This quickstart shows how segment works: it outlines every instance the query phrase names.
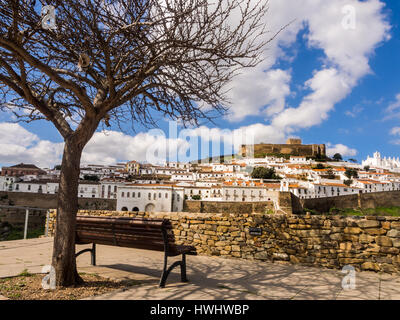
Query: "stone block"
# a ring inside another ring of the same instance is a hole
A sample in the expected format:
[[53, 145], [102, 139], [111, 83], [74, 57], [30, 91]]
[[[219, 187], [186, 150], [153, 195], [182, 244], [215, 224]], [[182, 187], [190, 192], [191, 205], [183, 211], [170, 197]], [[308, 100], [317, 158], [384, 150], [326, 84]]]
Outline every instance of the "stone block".
[[393, 228], [399, 230], [400, 230], [400, 221], [394, 221], [392, 222], [391, 223], [391, 228]]
[[372, 243], [370, 242], [374, 241], [375, 237], [374, 237], [370, 235], [365, 234], [361, 234], [359, 237], [360, 244], [361, 243]]
[[344, 228], [344, 233], [349, 234], [360, 234], [362, 232], [361, 228], [357, 227], [348, 227]]
[[392, 241], [389, 237], [385, 236], [378, 236], [375, 238], [375, 242], [380, 246], [384, 246], [391, 247], [392, 245]]
[[364, 270], [380, 271], [380, 268], [378, 264], [373, 262], [365, 262], [361, 265], [361, 269]]
[[380, 222], [375, 220], [360, 220], [362, 221], [358, 221], [357, 224], [360, 228], [378, 228], [380, 226]]
[[284, 253], [273, 253], [273, 258], [274, 260], [278, 260], [289, 261], [289, 258], [288, 254]]
[[387, 236], [393, 238], [400, 238], [400, 230], [394, 229], [392, 229], [387, 232]]
[[369, 234], [372, 235], [381, 235], [386, 233], [386, 230], [385, 230], [381, 228], [366, 228], [368, 229], [364, 229], [364, 232]]

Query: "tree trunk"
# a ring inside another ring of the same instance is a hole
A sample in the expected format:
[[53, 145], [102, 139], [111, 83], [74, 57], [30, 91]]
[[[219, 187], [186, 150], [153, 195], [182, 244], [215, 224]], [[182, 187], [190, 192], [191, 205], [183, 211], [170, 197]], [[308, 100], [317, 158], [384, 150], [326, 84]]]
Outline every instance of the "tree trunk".
[[78, 209], [78, 192], [80, 168], [80, 162], [83, 148], [82, 144], [79, 143], [73, 138], [66, 139], [64, 149], [62, 161], [60, 181], [58, 195], [58, 199], [56, 223], [56, 227], [53, 250], [52, 265], [55, 268], [56, 280], [56, 286], [73, 286], [83, 282], [77, 271], [75, 253], [75, 237], [76, 217]]

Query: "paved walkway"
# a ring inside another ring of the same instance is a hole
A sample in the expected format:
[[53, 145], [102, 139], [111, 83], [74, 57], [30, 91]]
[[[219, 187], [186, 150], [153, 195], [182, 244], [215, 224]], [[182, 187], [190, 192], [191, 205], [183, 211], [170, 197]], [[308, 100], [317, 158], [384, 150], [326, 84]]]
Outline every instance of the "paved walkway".
[[[336, 299], [344, 300], [355, 299], [359, 300], [400, 299], [400, 276], [367, 272], [360, 272], [356, 274], [356, 288], [352, 290], [344, 290], [341, 285], [343, 274], [338, 270], [315, 268], [296, 265], [285, 265], [277, 263], [264, 262], [203, 256], [191, 256], [187, 257], [189, 283], [179, 283], [179, 268], [175, 269], [168, 279], [166, 287], [162, 289], [158, 288], [158, 283], [162, 267], [163, 253], [143, 250], [106, 246], [98, 246], [96, 267], [90, 266], [90, 253], [83, 254], [77, 258], [79, 272], [95, 273], [114, 279], [133, 279], [138, 281], [139, 285], [127, 290], [120, 290], [90, 299], [131, 299], [135, 300], [150, 299], [191, 299], [195, 300], [212, 299], [220, 300], [239, 299], [307, 299], [331, 300]], [[25, 269], [33, 273], [40, 273], [44, 265], [50, 264], [53, 242], [53, 238], [35, 239], [0, 242], [0, 278], [17, 275]], [[78, 250], [90, 246], [79, 246]]]

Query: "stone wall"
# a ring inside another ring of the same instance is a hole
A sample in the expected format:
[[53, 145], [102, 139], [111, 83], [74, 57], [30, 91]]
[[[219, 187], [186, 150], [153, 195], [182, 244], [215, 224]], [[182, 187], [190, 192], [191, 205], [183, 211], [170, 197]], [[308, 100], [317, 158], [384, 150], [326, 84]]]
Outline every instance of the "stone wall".
[[[25, 219], [26, 213], [25, 209], [7, 208], [0, 208], [0, 223], [7, 223], [15, 227], [23, 227], [25, 224]], [[46, 215], [47, 211], [37, 210], [29, 210], [28, 224], [29, 230], [38, 228], [43, 227], [46, 220]]]
[[326, 149], [325, 145], [321, 144], [306, 145], [300, 144], [256, 144], [252, 145], [242, 145], [238, 154], [244, 157], [251, 155], [253, 153], [256, 157], [257, 155], [272, 154], [283, 154], [296, 156], [300, 156], [315, 157], [319, 155], [326, 156]]
[[[0, 191], [0, 204], [6, 205], [23, 206], [41, 208], [48, 209], [52, 209], [57, 207], [57, 194], [46, 194], [18, 192], [8, 192]], [[78, 202], [81, 209], [89, 209], [112, 210], [116, 210], [116, 199], [107, 199], [85, 198], [78, 198]]]
[[217, 201], [185, 200], [184, 203], [183, 211], [187, 212], [196, 213], [205, 213], [209, 212], [222, 213], [264, 213], [268, 210], [274, 210], [274, 206], [272, 201], [258, 202], [237, 202], [221, 201]]
[[301, 206], [306, 209], [310, 209], [320, 213], [324, 213], [328, 212], [332, 208], [338, 208], [342, 209], [351, 208], [358, 208], [367, 209], [381, 207], [400, 207], [400, 191], [390, 191], [388, 192], [381, 192], [367, 193], [348, 195], [335, 197], [331, 197], [310, 199], [300, 199]]
[[[263, 214], [193, 213], [154, 213], [132, 212], [98, 211], [80, 211], [79, 215], [124, 216], [135, 216], [155, 218], [166, 218], [170, 220], [173, 226], [173, 230], [177, 243], [195, 246], [199, 254], [238, 258], [279, 261], [283, 263], [299, 263], [307, 265], [331, 268], [341, 268], [346, 265], [352, 265], [357, 270], [364, 270], [381, 271], [391, 273], [400, 273], [400, 217], [357, 217], [294, 215]], [[52, 212], [50, 216], [50, 235], [54, 229], [54, 221], [56, 213]], [[260, 228], [262, 235], [252, 235], [249, 228]]]

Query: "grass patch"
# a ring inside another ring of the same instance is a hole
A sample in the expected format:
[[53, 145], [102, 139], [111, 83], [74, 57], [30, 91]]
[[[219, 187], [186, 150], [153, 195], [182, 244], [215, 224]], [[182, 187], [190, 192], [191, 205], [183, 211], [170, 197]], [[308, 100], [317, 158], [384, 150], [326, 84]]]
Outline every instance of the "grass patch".
[[18, 276], [23, 277], [29, 277], [34, 275], [31, 273], [26, 269], [25, 269], [19, 274], [18, 275]]
[[[10, 234], [8, 236], [5, 240], [7, 241], [14, 240], [19, 240], [24, 238], [24, 231], [23, 227], [12, 227], [11, 230]], [[28, 227], [27, 238], [27, 239], [38, 238], [40, 236], [45, 234], [45, 226], [39, 228], [31, 230], [30, 231]]]
[[332, 207], [327, 215], [355, 216], [387, 216], [400, 217], [400, 207], [380, 207], [367, 209], [355, 208], [346, 208], [344, 209]]

